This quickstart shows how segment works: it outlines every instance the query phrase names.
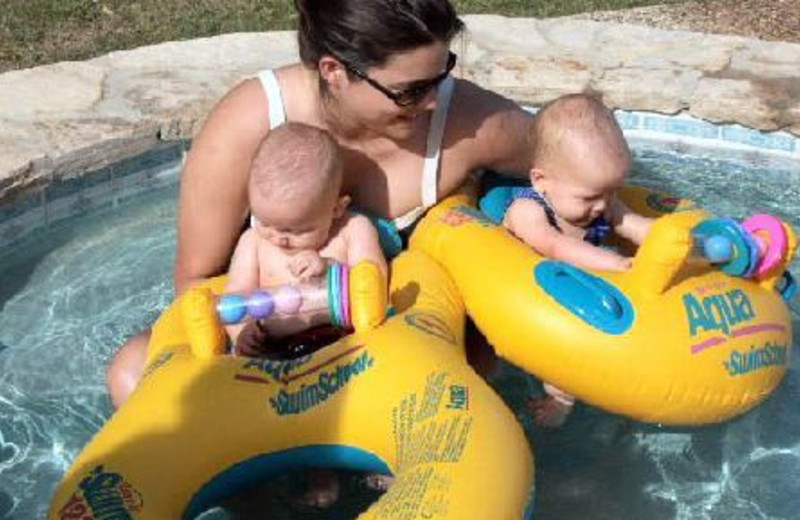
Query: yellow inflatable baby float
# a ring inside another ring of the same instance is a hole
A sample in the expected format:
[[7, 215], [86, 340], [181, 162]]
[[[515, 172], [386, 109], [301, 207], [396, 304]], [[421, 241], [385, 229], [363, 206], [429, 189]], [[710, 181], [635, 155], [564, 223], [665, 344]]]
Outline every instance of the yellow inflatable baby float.
[[[309, 356], [283, 362], [227, 356], [212, 293], [204, 289], [190, 291], [165, 311], [154, 329], [144, 379], [126, 404], [108, 422], [74, 462], [54, 496], [49, 519], [152, 519], [192, 518], [227, 496], [287, 469], [326, 466], [395, 474], [396, 482], [360, 519], [515, 520], [532, 518], [533, 459], [521, 428], [497, 395], [466, 365], [462, 341], [465, 307], [501, 356], [591, 404], [645, 421], [673, 424], [699, 424], [721, 421], [749, 410], [773, 391], [787, 370], [792, 339], [791, 318], [785, 302], [792, 292], [781, 284], [798, 241], [790, 228], [752, 223], [750, 243], [725, 222], [713, 223], [704, 212], [685, 208], [685, 203], [640, 190], [626, 190], [625, 201], [641, 213], [685, 209], [658, 219], [627, 273], [593, 273], [541, 258], [475, 209], [472, 198], [454, 196], [431, 210], [416, 229], [409, 250], [392, 263], [391, 300], [397, 314], [382, 324], [383, 306], [373, 298], [377, 269], [369, 264], [359, 265], [348, 283], [353, 297], [351, 316], [356, 332]], [[697, 235], [726, 235], [736, 253], [722, 268], [696, 259]], [[779, 255], [771, 245], [779, 234], [784, 242]], [[207, 286], [219, 294], [223, 281], [211, 280]]]
[[[376, 327], [375, 306], [352, 307], [357, 332], [309, 356], [286, 362], [241, 358], [224, 354], [224, 337], [209, 291], [193, 290], [180, 297], [162, 316], [154, 329], [145, 377], [129, 400], [119, 409], [74, 462], [54, 496], [49, 519], [191, 519], [219, 500], [270, 476], [293, 468], [326, 466], [395, 474], [395, 484], [360, 519], [515, 520], [531, 518], [530, 493], [533, 482], [533, 459], [522, 430], [500, 399], [465, 363], [462, 342], [464, 311], [459, 293], [447, 274], [423, 253], [404, 253], [394, 262], [391, 292], [396, 315]], [[365, 263], [366, 276], [350, 276], [352, 292], [367, 291], [377, 269]], [[221, 280], [208, 284], [219, 292]], [[358, 287], [358, 279], [367, 280], [366, 287]]]
[[[687, 203], [639, 189], [626, 189], [621, 196], [636, 211], [660, 216], [636, 255], [631, 270], [625, 273], [588, 272], [541, 257], [477, 210], [469, 197], [453, 197], [431, 210], [412, 235], [410, 249], [425, 251], [443, 265], [454, 280], [470, 314], [500, 356], [593, 405], [644, 421], [668, 424], [702, 424], [722, 421], [749, 410], [773, 391], [788, 369], [792, 338], [791, 314], [778, 287], [798, 242], [788, 225], [776, 231], [783, 241], [783, 255], [772, 255], [772, 265], [753, 279], [727, 274], [722, 268], [694, 259], [697, 230], [731, 235], [737, 255], [728, 267], [753, 274], [759, 264], [746, 258], [751, 250], [726, 221], [709, 224], [708, 215], [696, 209], [663, 214], [663, 210], [686, 209]], [[754, 233], [764, 231], [756, 223]]]

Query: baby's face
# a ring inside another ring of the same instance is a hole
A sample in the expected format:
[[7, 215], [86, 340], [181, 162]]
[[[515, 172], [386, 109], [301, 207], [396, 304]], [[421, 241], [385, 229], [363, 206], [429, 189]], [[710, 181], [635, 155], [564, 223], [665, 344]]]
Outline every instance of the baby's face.
[[338, 201], [335, 197], [333, 201], [314, 205], [307, 202], [290, 200], [284, 201], [261, 201], [264, 203], [252, 204], [252, 209], [255, 220], [255, 229], [259, 237], [270, 242], [275, 246], [291, 254], [303, 250], [320, 250], [326, 245], [330, 238], [331, 230], [334, 220], [340, 215]]
[[607, 207], [609, 198], [614, 194], [615, 185], [601, 188], [584, 185], [572, 179], [559, 179], [551, 184], [546, 196], [557, 216], [574, 226], [582, 228], [588, 227], [593, 220], [604, 214]]
[[605, 214], [611, 198], [615, 196], [616, 190], [624, 184], [629, 166], [629, 161], [611, 157], [605, 157], [601, 154], [589, 160], [579, 155], [567, 156], [558, 161], [553, 161], [543, 169], [543, 179], [534, 185], [544, 193], [557, 216], [573, 226], [585, 229], [595, 219]]

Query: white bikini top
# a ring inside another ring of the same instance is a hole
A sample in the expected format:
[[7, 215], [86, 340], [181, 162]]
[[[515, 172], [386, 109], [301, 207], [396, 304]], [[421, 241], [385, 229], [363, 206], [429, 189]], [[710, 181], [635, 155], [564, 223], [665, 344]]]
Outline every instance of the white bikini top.
[[[421, 205], [416, 207], [405, 214], [393, 220], [394, 225], [398, 230], [402, 230], [414, 224], [423, 213], [437, 202], [438, 195], [437, 191], [441, 146], [450, 100], [455, 82], [453, 76], [449, 76], [437, 87], [437, 103], [432, 117], [427, 139], [421, 187]], [[286, 115], [280, 87], [275, 74], [273, 70], [264, 70], [258, 76], [269, 104], [269, 116], [270, 130], [286, 122]]]

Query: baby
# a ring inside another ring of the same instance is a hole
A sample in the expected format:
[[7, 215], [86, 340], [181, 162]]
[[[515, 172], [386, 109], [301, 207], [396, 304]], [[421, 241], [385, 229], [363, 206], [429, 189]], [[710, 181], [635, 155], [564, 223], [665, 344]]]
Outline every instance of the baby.
[[[352, 266], [363, 260], [373, 261], [386, 275], [386, 263], [380, 248], [377, 232], [367, 217], [345, 211], [351, 199], [341, 193], [343, 167], [337, 144], [325, 130], [297, 123], [287, 123], [269, 132], [260, 144], [252, 161], [248, 189], [253, 225], [241, 235], [231, 261], [226, 291], [246, 293], [259, 288], [299, 282], [325, 274], [329, 259]], [[226, 326], [236, 354], [257, 355], [268, 353], [276, 338], [294, 334], [317, 324], [313, 316], [306, 320], [294, 320], [271, 324], [271, 331], [259, 322]], [[309, 490], [299, 501], [310, 506], [327, 507], [338, 498], [339, 483], [335, 473], [325, 470], [313, 470], [308, 475]]]
[[[562, 97], [544, 106], [533, 121], [530, 132], [533, 145], [533, 166], [530, 171], [530, 187], [515, 188], [502, 216], [502, 224], [541, 255], [565, 261], [582, 268], [599, 270], [620, 271], [630, 268], [632, 259], [598, 246], [611, 231], [637, 245], [643, 241], [651, 223], [651, 219], [635, 214], [616, 197], [616, 190], [624, 184], [631, 162], [630, 151], [614, 116], [599, 100], [587, 95], [577, 94]], [[552, 427], [563, 424], [572, 408], [573, 397], [545, 383], [546, 397], [532, 400], [530, 404], [537, 424]]]
[[[386, 262], [381, 251], [376, 230], [367, 217], [345, 211], [351, 199], [341, 193], [343, 171], [338, 146], [326, 131], [298, 123], [288, 123], [270, 132], [260, 144], [252, 161], [248, 189], [253, 225], [241, 235], [231, 261], [226, 291], [245, 293], [263, 287], [273, 287], [281, 284], [301, 282], [325, 274], [329, 259], [352, 266], [363, 260], [371, 260], [386, 274]], [[266, 331], [261, 323], [248, 324], [244, 334], [242, 323], [225, 327], [237, 352], [248, 355], [266, 353], [268, 345], [267, 335], [281, 338], [319, 324], [312, 315], [306, 321], [295, 319], [272, 324], [273, 330]]]

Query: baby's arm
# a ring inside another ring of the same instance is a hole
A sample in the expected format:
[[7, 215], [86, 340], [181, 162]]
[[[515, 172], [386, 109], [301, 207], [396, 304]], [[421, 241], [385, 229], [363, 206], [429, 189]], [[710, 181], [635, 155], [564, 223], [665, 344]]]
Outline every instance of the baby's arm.
[[631, 260], [612, 251], [595, 246], [581, 239], [563, 234], [550, 225], [544, 210], [538, 202], [528, 199], [518, 199], [512, 203], [507, 212], [503, 223], [510, 231], [540, 254], [546, 257], [564, 261], [582, 268], [612, 271], [623, 271], [629, 269], [631, 264]]
[[[225, 292], [231, 292], [245, 293], [257, 289], [259, 285], [259, 270], [257, 237], [253, 229], [248, 229], [241, 236], [236, 246], [229, 268], [229, 276], [225, 286]], [[225, 329], [234, 345], [245, 324], [237, 324], [225, 325]]]
[[344, 229], [347, 243], [347, 264], [352, 267], [364, 260], [370, 261], [378, 266], [384, 276], [387, 276], [388, 270], [386, 260], [381, 249], [377, 230], [368, 218], [359, 214], [349, 214], [347, 222]]
[[641, 245], [645, 238], [653, 221], [653, 219], [635, 213], [616, 197], [613, 197], [610, 206], [608, 213], [610, 222], [613, 227], [615, 233], [637, 245]]

